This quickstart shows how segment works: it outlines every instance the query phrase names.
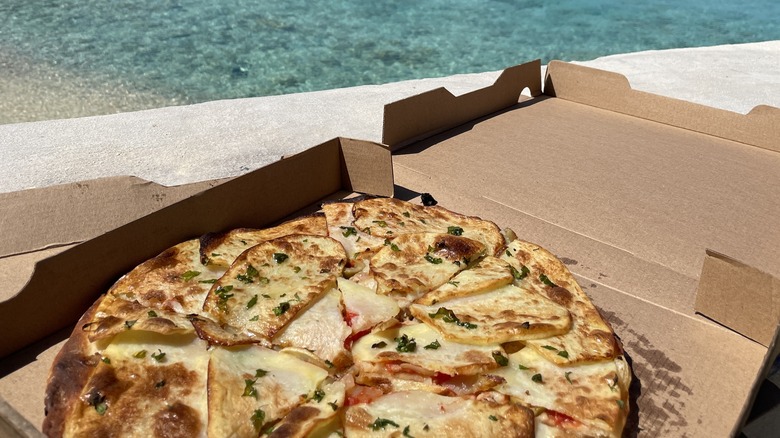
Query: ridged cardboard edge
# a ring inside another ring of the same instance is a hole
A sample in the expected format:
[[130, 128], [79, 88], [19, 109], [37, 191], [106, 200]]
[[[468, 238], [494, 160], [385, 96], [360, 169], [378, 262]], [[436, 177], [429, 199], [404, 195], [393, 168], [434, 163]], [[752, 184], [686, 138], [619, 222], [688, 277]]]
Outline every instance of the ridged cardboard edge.
[[552, 61], [548, 64], [544, 87], [544, 91], [546, 95], [653, 121], [778, 152], [780, 152], [780, 109], [765, 105], [756, 106], [746, 115], [632, 89], [627, 78], [620, 74], [558, 61]]
[[0, 257], [7, 257], [57, 246], [81, 242], [141, 217], [166, 206], [224, 182], [229, 179], [205, 181], [169, 187], [132, 176], [110, 177], [8, 193], [0, 193], [0, 229], [5, 231], [0, 244]]
[[89, 305], [117, 279], [139, 263], [182, 241], [210, 232], [240, 227], [263, 227], [339, 191], [371, 193], [377, 195], [392, 196], [394, 191], [390, 150], [386, 146], [371, 142], [341, 138], [337, 138], [270, 165], [229, 181], [155, 212], [37, 263], [29, 280], [22, 290], [10, 299], [0, 303], [0, 332], [5, 334], [0, 345], [0, 358], [18, 350], [58, 330], [73, 324]]
[[395, 151], [410, 143], [445, 131], [470, 121], [509, 107], [517, 103], [524, 89], [528, 88], [532, 97], [542, 93], [541, 78], [541, 60], [536, 60], [505, 69], [492, 85], [457, 97], [444, 88], [439, 88], [385, 105], [384, 110], [383, 131], [382, 142]]

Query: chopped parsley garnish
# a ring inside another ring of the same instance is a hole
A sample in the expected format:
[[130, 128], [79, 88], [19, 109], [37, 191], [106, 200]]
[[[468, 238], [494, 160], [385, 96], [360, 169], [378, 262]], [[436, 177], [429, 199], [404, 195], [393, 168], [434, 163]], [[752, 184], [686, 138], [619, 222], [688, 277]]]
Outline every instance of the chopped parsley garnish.
[[264, 377], [268, 373], [266, 370], [260, 369], [256, 369], [255, 373], [255, 377], [260, 378], [260, 377]]
[[532, 381], [536, 382], [537, 383], [543, 383], [543, 379], [542, 375], [537, 373], [532, 376]]
[[158, 389], [164, 387], [166, 385], [166, 381], [165, 380], [161, 380], [155, 384], [155, 388]]
[[200, 271], [188, 270], [180, 276], [181, 279], [186, 282], [200, 275], [202, 273], [198, 272]]
[[147, 351], [148, 350], [141, 350], [133, 354], [134, 359], [135, 358], [142, 359], [146, 357]]
[[217, 279], [210, 279], [206, 280], [202, 280], [198, 282], [200, 283], [208, 284], [212, 284], [216, 283]]
[[548, 350], [557, 351], [557, 348], [549, 345], [545, 345], [541, 347], [544, 348]]
[[427, 261], [433, 264], [440, 264], [442, 263], [442, 259], [441, 258], [433, 257], [432, 255], [428, 254], [427, 253], [424, 257], [426, 261]]
[[399, 426], [399, 425], [391, 420], [382, 418], [378, 418], [369, 426], [373, 431], [383, 430], [388, 426], [392, 426], [396, 428], [400, 427]]
[[126, 329], [131, 329], [133, 326], [137, 321], [138, 320], [127, 320], [126, 322], [125, 320], [125, 325]]
[[492, 351], [492, 356], [497, 364], [500, 366], [507, 366], [509, 362], [508, 358], [502, 354], [498, 351], [494, 351], [493, 353]]
[[283, 253], [274, 253], [273, 256], [274, 261], [278, 264], [282, 263], [290, 257], [287, 254]]
[[253, 317], [248, 320], [250, 321], [258, 321], [259, 319], [259, 315], [257, 315], [253, 316]]
[[505, 252], [505, 253], [508, 257], [512, 257], [512, 255], [509, 249], [508, 248]]
[[96, 403], [94, 406], [96, 411], [100, 416], [104, 415], [108, 407], [106, 402], [104, 401], [100, 401], [102, 402]]
[[391, 243], [390, 246], [392, 251], [396, 252], [400, 251], [400, 249], [395, 243]]
[[373, 349], [379, 348], [383, 348], [387, 346], [387, 344], [385, 341], [381, 341], [371, 345], [371, 348], [375, 348]]
[[406, 212], [401, 213], [406, 217], [409, 218], [411, 217], [411, 215], [408, 211]]
[[460, 284], [459, 283], [458, 281], [448, 281], [448, 284], [450, 284], [455, 287], [456, 287]]
[[529, 368], [521, 364], [518, 364], [518, 368], [521, 370], [528, 370]]
[[510, 265], [510, 267], [513, 277], [518, 280], [522, 280], [522, 279], [526, 278], [530, 271], [525, 265], [521, 265], [521, 269], [519, 272], [517, 269]]
[[492, 415], [488, 416], [488, 418], [492, 421], [498, 421], [498, 418], [496, 416]]
[[347, 227], [341, 226], [340, 228], [345, 231], [342, 232], [342, 233], [344, 237], [348, 237], [352, 235], [357, 235], [357, 230], [353, 227]]
[[250, 419], [252, 423], [255, 430], [259, 431], [264, 423], [265, 419], [265, 414], [263, 410], [259, 409], [256, 409]]
[[399, 221], [398, 224], [403, 227], [405, 227], [405, 222], [401, 221]]
[[456, 226], [448, 226], [447, 231], [447, 233], [453, 235], [457, 236], [461, 236], [462, 235], [464, 230], [460, 227]]
[[258, 296], [259, 295], [254, 295], [249, 301], [246, 305], [246, 309], [250, 309], [251, 308], [257, 304]]
[[248, 397], [252, 397], [257, 398], [257, 391], [253, 384], [255, 384], [257, 379], [245, 379], [245, 387], [242, 396]]
[[623, 400], [618, 399], [616, 402], [618, 406], [621, 410], [624, 409], [625, 404], [624, 404]]
[[428, 316], [434, 319], [441, 316], [444, 322], [449, 323], [453, 323], [459, 326], [463, 327], [467, 329], [473, 329], [477, 328], [477, 325], [472, 323], [461, 321], [459, 319], [454, 313], [453, 311], [444, 307], [439, 307], [436, 313], [429, 313]]
[[237, 279], [247, 284], [254, 283], [253, 278], [258, 276], [259, 272], [250, 264], [248, 266], [245, 274], [240, 274], [236, 276]]
[[315, 389], [313, 396], [310, 398], [318, 403], [321, 402], [325, 395], [325, 392], [319, 389], [317, 389], [316, 391]]
[[325, 361], [324, 359], [324, 362], [328, 368], [333, 368], [334, 366], [334, 364], [330, 361], [326, 359]]
[[435, 350], [437, 349], [441, 346], [438, 340], [436, 340], [425, 346], [422, 348], [427, 349]]
[[259, 277], [257, 280], [259, 284], [264, 285], [266, 285], [270, 283], [270, 279], [266, 277]]
[[428, 432], [430, 428], [429, 427], [426, 423], [423, 428], [423, 430], [427, 432], [427, 430]]
[[568, 359], [569, 357], [568, 351], [562, 350], [557, 353], [557, 354], [562, 357]]
[[102, 362], [107, 364], [111, 364], [110, 358], [106, 357], [102, 357], [101, 360]]
[[273, 309], [273, 311], [276, 316], [280, 316], [287, 312], [290, 308], [290, 306], [289, 302], [283, 302]]
[[410, 427], [408, 424], [403, 430], [403, 436], [409, 438], [414, 438], [410, 433]]
[[396, 347], [396, 351], [401, 352], [415, 352], [416, 348], [416, 342], [414, 338], [409, 338], [407, 334], [403, 334], [400, 338], [395, 338], [395, 341], [399, 343]]
[[333, 410], [334, 411], [338, 410], [338, 405], [334, 402], [328, 402], [328, 404]]
[[375, 220], [371, 222], [377, 224], [381, 227], [387, 227], [387, 225], [386, 221], [380, 220]]
[[165, 358], [166, 354], [166, 353], [158, 349], [158, 353], [152, 353], [151, 356], [156, 362], [163, 362]]
[[618, 387], [618, 378], [616, 374], [612, 382], [608, 384], [611, 391], [616, 392]]
[[222, 255], [220, 253], [212, 252], [211, 255], [213, 257], [217, 257]]
[[572, 384], [572, 380], [570, 378], [570, 374], [573, 372], [567, 371], [569, 372], [565, 372], [565, 377], [568, 382], [568, 383]]
[[301, 271], [301, 267], [299, 266], [295, 266], [293, 269], [294, 273], [299, 273]]
[[158, 316], [156, 312], [152, 310], [149, 310], [147, 313], [148, 317], [153, 318]]
[[557, 287], [557, 285], [550, 280], [545, 274], [540, 274], [539, 278], [541, 282], [548, 286], [553, 287]]
[[227, 312], [227, 300], [234, 296], [234, 294], [228, 293], [233, 290], [233, 285], [228, 285], [226, 286], [219, 286], [215, 291], [215, 293], [218, 297], [217, 308], [223, 312]]

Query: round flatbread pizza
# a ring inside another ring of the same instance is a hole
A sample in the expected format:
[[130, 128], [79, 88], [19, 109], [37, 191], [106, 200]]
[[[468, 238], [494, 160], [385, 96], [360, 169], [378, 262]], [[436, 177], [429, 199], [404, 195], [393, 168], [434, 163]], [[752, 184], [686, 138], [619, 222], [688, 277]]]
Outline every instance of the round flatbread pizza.
[[320, 212], [265, 229], [240, 229], [210, 234], [176, 245], [124, 275], [86, 311], [52, 365], [47, 388], [44, 433], [50, 436], [225, 437], [429, 436], [620, 437], [626, 421], [631, 373], [615, 334], [563, 264], [551, 253], [486, 220], [456, 213], [439, 206], [421, 205], [390, 198], [360, 198], [324, 204]]

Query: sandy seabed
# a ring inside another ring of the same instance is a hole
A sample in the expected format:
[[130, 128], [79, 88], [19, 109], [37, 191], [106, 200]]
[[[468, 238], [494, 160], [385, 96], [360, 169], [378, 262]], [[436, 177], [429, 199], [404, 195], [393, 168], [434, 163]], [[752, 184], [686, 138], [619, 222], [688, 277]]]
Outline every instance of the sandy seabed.
[[85, 77], [52, 64], [36, 61], [0, 47], [0, 124], [5, 124], [110, 114], [184, 104], [190, 103], [179, 99], [134, 90], [119, 81], [113, 81], [109, 78]]

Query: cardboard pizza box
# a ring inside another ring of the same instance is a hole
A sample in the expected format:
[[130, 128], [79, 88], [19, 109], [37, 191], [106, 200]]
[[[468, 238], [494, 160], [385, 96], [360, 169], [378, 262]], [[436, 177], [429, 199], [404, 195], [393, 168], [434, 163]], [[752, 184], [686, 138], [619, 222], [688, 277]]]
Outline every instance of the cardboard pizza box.
[[[337, 138], [237, 178], [226, 181], [214, 181], [179, 187], [165, 187], [133, 178], [114, 178], [2, 195], [3, 240], [1, 244], [0, 275], [5, 286], [0, 297], [0, 412], [0, 436], [38, 437], [43, 418], [43, 396], [51, 363], [79, 317], [94, 300], [122, 275], [143, 261], [182, 241], [198, 237], [207, 232], [243, 227], [261, 228], [318, 207], [321, 201], [359, 192], [393, 196], [393, 182], [390, 150], [385, 146], [365, 141]], [[185, 198], [179, 202], [160, 209], [160, 198]], [[105, 209], [114, 209], [108, 215], [98, 214]]]
[[743, 115], [633, 90], [622, 75], [559, 62], [549, 63], [543, 90], [538, 62], [507, 69], [493, 86], [456, 97], [441, 88], [385, 106], [383, 142], [393, 149], [396, 184], [408, 190], [431, 192], [442, 205], [463, 213], [477, 215], [513, 229], [519, 237], [550, 249], [567, 265], [621, 338], [634, 372], [631, 413], [626, 433], [642, 436], [725, 436], [738, 433], [758, 388], [777, 353], [777, 334], [780, 310], [780, 109], [763, 106]]
[[770, 361], [776, 355], [780, 272], [777, 177], [780, 173], [777, 139], [780, 116], [775, 108], [761, 107], [744, 116], [631, 90], [623, 76], [561, 63], [551, 62], [543, 92], [539, 61], [507, 69], [493, 86], [456, 97], [442, 88], [386, 106], [383, 146], [344, 138], [332, 141], [206, 191], [39, 262], [32, 278], [15, 298], [0, 303], [0, 329], [11, 336], [0, 338], [0, 392], [9, 404], [0, 403], [0, 433], [34, 436], [41, 423], [45, 380], [52, 360], [76, 319], [96, 297], [127, 270], [171, 245], [206, 232], [234, 227], [268, 225], [329, 198], [356, 191], [385, 195], [393, 194], [402, 199], [417, 199], [422, 192], [432, 193], [442, 205], [460, 212], [477, 215], [514, 229], [520, 237], [551, 249], [566, 263], [618, 333], [634, 366], [635, 378], [628, 433], [643, 436], [723, 436], [738, 430]]

